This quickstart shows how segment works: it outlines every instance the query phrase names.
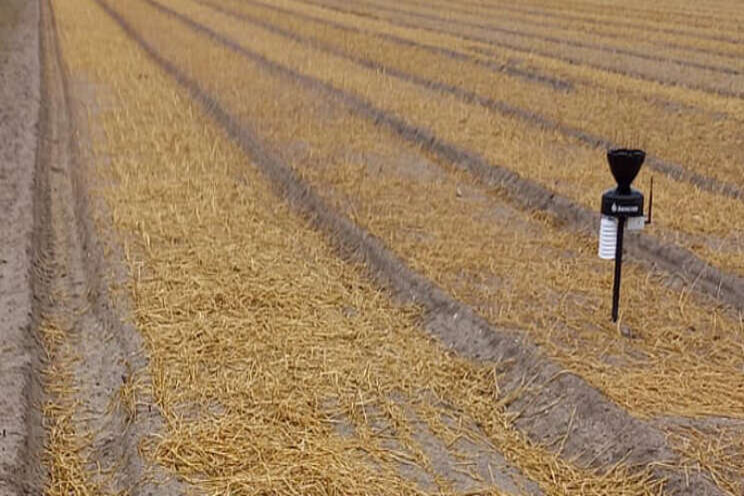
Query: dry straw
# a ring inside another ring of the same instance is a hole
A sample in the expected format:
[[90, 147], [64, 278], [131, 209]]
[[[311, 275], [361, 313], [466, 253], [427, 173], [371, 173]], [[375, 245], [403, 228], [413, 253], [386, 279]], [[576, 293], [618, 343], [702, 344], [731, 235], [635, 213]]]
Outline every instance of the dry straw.
[[100, 494], [99, 487], [92, 481], [90, 460], [87, 455], [90, 444], [90, 435], [82, 429], [80, 423], [76, 420], [82, 411], [83, 406], [80, 402], [80, 392], [74, 374], [77, 355], [69, 317], [65, 312], [69, 307], [64, 294], [57, 294], [50, 298], [50, 305], [54, 310], [44, 316], [38, 328], [38, 337], [44, 354], [42, 358], [42, 381], [45, 398], [42, 410], [45, 433], [44, 451], [42, 455], [47, 474], [44, 483], [46, 496], [86, 496]]
[[[620, 464], [597, 472], [582, 470], [527, 440], [513, 428], [499, 391], [496, 364], [470, 362], [448, 352], [422, 332], [418, 308], [402, 308], [368, 282], [360, 269], [339, 261], [320, 236], [292, 215], [240, 153], [90, 0], [55, 2], [64, 37], [65, 56], [75, 76], [88, 79], [111, 104], [96, 119], [104, 138], [96, 143], [105, 196], [129, 257], [136, 322], [146, 341], [150, 358], [151, 391], [166, 426], [141, 448], [148, 458], [213, 494], [414, 494], [422, 489], [402, 475], [402, 466], [414, 466], [435, 478], [442, 493], [455, 490], [435, 472], [412, 432], [410, 410], [444, 440], [484, 436], [549, 494], [658, 494], [661, 486], [641, 469]], [[351, 115], [341, 118], [334, 108], [271, 76], [133, 1], [123, 13], [167, 56], [188, 69], [237, 114], [244, 115], [291, 154], [312, 157], [303, 172], [309, 181], [322, 186], [333, 202], [457, 296], [478, 305], [493, 321], [523, 326], [555, 356], [629, 408], [646, 415], [666, 409], [698, 415], [710, 409], [733, 409], [742, 403], [733, 371], [740, 330], [719, 312], [676, 297], [636, 266], [629, 270], [631, 306], [645, 310], [627, 318], [640, 337], [630, 344], [597, 318], [606, 308], [593, 294], [607, 282], [597, 265], [580, 268], [575, 256], [594, 250], [586, 239], [575, 240], [539, 217], [514, 211], [464, 177], [443, 171], [421, 183], [399, 175], [391, 156], [404, 151], [417, 158], [417, 153]], [[488, 209], [500, 204], [512, 224], [499, 226]], [[703, 389], [691, 381], [708, 371], [718, 389]], [[337, 145], [337, 136], [352, 136], [357, 155]], [[263, 47], [273, 44], [262, 36], [252, 40]], [[721, 337], [714, 344], [705, 339], [713, 332]], [[692, 363], [695, 372], [678, 381]], [[454, 180], [467, 196], [455, 195]], [[324, 61], [313, 57], [308, 67]]]
[[[697, 299], [688, 287], [681, 292], [665, 287], [663, 276], [631, 265], [624, 295], [632, 312], [623, 318], [635, 339], [629, 340], [605, 319], [612, 271], [594, 256], [596, 240], [567, 233], [540, 214], [516, 212], [495, 192], [482, 190], [465, 175], [431, 165], [418, 151], [368, 122], [331, 106], [328, 100], [266, 73], [260, 67], [217, 45], [198, 44], [199, 35], [143, 6], [138, 22], [142, 22], [148, 37], [169, 57], [187, 67], [217, 98], [224, 107], [251, 118], [245, 124], [265, 129], [291, 164], [336, 206], [384, 241], [416, 268], [447, 288], [453, 294], [480, 308], [494, 322], [523, 327], [572, 368], [639, 414], [675, 413], [681, 415], [727, 414], [740, 416], [744, 402], [741, 378], [742, 321]], [[246, 46], [280, 58], [289, 53], [272, 35], [242, 29], [240, 23], [188, 2], [171, 0], [167, 2], [207, 23], [219, 27]], [[302, 66], [316, 69], [328, 58], [319, 54]], [[368, 78], [368, 86], [373, 87], [373, 78], [343, 72], [343, 78]], [[185, 55], [176, 47], [186, 44], [200, 46]], [[156, 34], [165, 32], [178, 43], [168, 45]], [[268, 96], [261, 99], [244, 98], [245, 92]], [[392, 91], [387, 99], [399, 98]]]
[[[504, 116], [478, 105], [464, 102], [454, 96], [424, 90], [417, 86], [324, 53], [309, 49], [286, 39], [245, 24], [189, 2], [164, 2], [194, 16], [202, 22], [274, 60], [360, 96], [416, 125], [430, 129], [440, 138], [477, 153], [496, 164], [512, 167], [520, 174], [590, 208], [595, 208], [600, 192], [613, 184], [601, 152], [553, 129], [542, 129], [540, 125], [513, 117]], [[701, 190], [689, 183], [676, 181], [657, 173], [656, 203], [667, 206], [658, 210], [654, 231], [665, 240], [678, 243], [723, 269], [744, 274], [744, 257], [739, 218], [744, 217], [744, 202]], [[438, 57], [436, 63], [430, 59], [410, 56], [390, 50], [380, 55], [385, 62], [418, 76], [430, 77], [489, 96], [499, 88], [510, 88], [495, 95], [495, 99], [524, 101], [534, 98], [531, 86], [521, 89], [505, 81], [492, 81], [486, 69], [473, 67], [464, 72], [460, 62], [448, 62], [446, 57]], [[636, 131], [641, 128], [630, 118], [604, 116], [615, 125], [608, 138], [629, 145], [646, 145], [646, 134]], [[368, 45], [348, 39], [343, 48], [356, 55], [368, 56]], [[584, 114], [591, 103], [577, 98], [568, 108], [577, 108]], [[647, 167], [638, 180], [639, 185], [649, 184]], [[735, 143], [736, 133], [719, 133]], [[739, 173], [730, 176], [728, 181], [738, 183]], [[666, 147], [654, 151], [665, 157]], [[689, 156], [676, 158], [687, 165]], [[734, 154], [742, 153], [740, 147], [733, 145]], [[280, 46], [291, 46], [292, 50], [276, 50]], [[709, 151], [705, 163], [712, 163]], [[373, 45], [378, 43], [371, 38], [367, 43]], [[541, 106], [550, 108], [546, 100]], [[709, 122], [714, 116], [706, 114]]]
[[[635, 141], [653, 151], [657, 155], [723, 181], [742, 184], [738, 168], [742, 152], [737, 145], [738, 122], [732, 109], [724, 106], [727, 99], [719, 97], [704, 98], [699, 91], [676, 87], [685, 97], [662, 94], [672, 88], [645, 83], [632, 85], [637, 79], [594, 69], [587, 74], [587, 67], [579, 64], [568, 64], [554, 58], [533, 55], [529, 57], [509, 49], [499, 50], [484, 44], [449, 34], [407, 29], [380, 19], [352, 15], [319, 7], [290, 0], [280, 0], [271, 5], [297, 13], [293, 15], [257, 6], [255, 2], [219, 2], [222, 6], [252, 15], [298, 34], [310, 34], [313, 38], [359, 56], [420, 76], [458, 86], [538, 114], [591, 135], [600, 135], [619, 143]], [[328, 22], [341, 24], [350, 28], [396, 36], [422, 45], [426, 48], [336, 28]], [[458, 52], [484, 62], [478, 65], [433, 52], [431, 47]], [[677, 58], [704, 57], [705, 63], [713, 63], [711, 53], [700, 54], [694, 48]], [[540, 32], [548, 36], [563, 36], [566, 30], [544, 28]], [[657, 56], [662, 47], [643, 44], [643, 52]], [[554, 80], [572, 84], [570, 91], [555, 87], [547, 82]], [[715, 64], [735, 66], [737, 61], [729, 54]], [[582, 29], [593, 29], [595, 25], [578, 23]], [[601, 24], [604, 35], [611, 24]], [[619, 44], [615, 38], [604, 41]], [[725, 44], [719, 43], [719, 49], [725, 48]]]

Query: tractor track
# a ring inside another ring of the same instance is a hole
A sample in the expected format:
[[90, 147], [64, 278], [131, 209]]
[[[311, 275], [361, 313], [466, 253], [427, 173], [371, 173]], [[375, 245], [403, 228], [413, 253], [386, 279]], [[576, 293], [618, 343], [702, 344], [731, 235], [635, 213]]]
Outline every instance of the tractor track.
[[[572, 229], [579, 232], [594, 232], [599, 222], [596, 213], [526, 178], [505, 167], [489, 162], [477, 154], [440, 139], [429, 130], [414, 126], [361, 98], [341, 90], [330, 84], [287, 67], [249, 50], [232, 40], [189, 18], [153, 0], [142, 0], [154, 8], [179, 20], [186, 25], [284, 78], [330, 96], [353, 111], [378, 125], [389, 129], [406, 141], [423, 148], [454, 167], [468, 172], [484, 185], [501, 189], [512, 201], [526, 209], [539, 209], [554, 215]], [[627, 253], [649, 265], [661, 268], [673, 277], [679, 277], [691, 284], [700, 292], [740, 310], [744, 307], [744, 278], [712, 266], [687, 249], [674, 244], [663, 242], [643, 232], [627, 245]]]
[[[50, 416], [34, 415], [34, 423], [27, 428], [39, 438], [36, 444], [46, 444], [46, 454], [40, 446], [24, 454], [25, 474], [16, 476], [16, 494], [42, 494], [42, 488], [86, 487], [109, 493], [152, 494], [157, 484], [157, 494], [182, 494], [175, 484], [141, 460], [137, 447], [144, 436], [157, 430], [160, 421], [155, 409], [147, 408], [147, 394], [140, 395], [140, 407], [135, 411], [125, 409], [119, 397], [122, 386], [145, 375], [146, 360], [138, 333], [132, 325], [123, 323], [129, 307], [124, 296], [110, 292], [109, 284], [125, 277], [123, 265], [103, 255], [104, 251], [118, 253], [115, 241], [95, 226], [93, 212], [106, 208], [97, 200], [93, 206], [89, 197], [86, 163], [84, 111], [71, 96], [70, 84], [59, 45], [56, 20], [49, 0], [39, 0], [40, 23], [41, 101], [37, 158], [34, 176], [34, 228], [33, 239], [34, 271], [32, 277], [34, 308], [33, 331], [39, 341], [37, 375], [43, 376], [39, 396]], [[67, 466], [55, 466], [54, 457], [61, 455], [79, 460], [84, 470], [68, 479]], [[58, 444], [47, 429], [62, 426], [74, 433]], [[49, 328], [62, 331], [51, 339], [45, 334]], [[73, 450], [67, 453], [51, 452], [59, 447]], [[70, 384], [59, 383], [63, 376], [70, 378]], [[43, 462], [47, 472], [39, 473]], [[38, 405], [29, 405], [40, 413]]]
[[[295, 210], [325, 234], [345, 259], [365, 263], [376, 280], [393, 290], [402, 299], [422, 305], [426, 311], [429, 330], [447, 344], [466, 356], [504, 362], [504, 393], [514, 389], [527, 377], [533, 378], [535, 389], [521, 397], [511, 408], [524, 410], [517, 425], [533, 439], [539, 440], [547, 427], [575, 425], [562, 451], [562, 456], [576, 459], [580, 463], [607, 466], [622, 462], [651, 466], [656, 477], [667, 479], [667, 490], [673, 494], [720, 494], [719, 490], [702, 473], [684, 474], [659, 461], [675, 459], [662, 433], [646, 423], [633, 418], [580, 378], [564, 371], [553, 362], [542, 357], [536, 347], [517, 332], [493, 327], [467, 306], [455, 300], [429, 280], [414, 272], [376, 238], [344, 216], [329, 208], [313, 189], [299, 179], [290, 166], [283, 162], [265, 146], [258, 137], [245, 127], [210, 94], [169, 60], [165, 58], [116, 10], [104, 0], [94, 0], [147, 55], [153, 62], [176, 81], [228, 134]], [[194, 29], [209, 33], [209, 29], [186, 23]], [[216, 32], [211, 36], [220, 39]]]
[[[459, 31], [421, 25], [395, 18], [386, 17], [352, 8], [339, 6], [334, 3], [316, 0], [303, 0], [301, 2], [334, 11], [385, 22], [394, 25], [410, 29], [416, 29], [434, 33], [458, 37], [463, 40], [486, 44], [498, 48], [511, 50], [521, 53], [536, 55], [565, 62], [569, 64], [600, 70], [605, 72], [634, 78], [639, 80], [657, 83], [669, 87], [677, 86], [717, 96], [733, 98], [744, 98], [744, 92], [727, 90], [722, 88], [712, 88], [703, 84], [687, 83], [672, 78], [666, 79], [652, 76], [642, 72], [628, 69], [620, 70], [607, 65], [589, 62], [580, 58], [561, 55], [549, 50], [542, 50], [531, 48], [526, 48], [517, 44], [503, 41], [499, 41], [486, 37], [467, 34]], [[435, 22], [448, 22], [445, 20], [439, 20]], [[391, 10], [381, 8], [381, 10]]]
[[43, 241], [37, 228], [39, 217], [44, 214], [35, 199], [34, 191], [39, 179], [34, 172], [40, 158], [38, 153], [39, 125], [44, 117], [44, 108], [39, 103], [41, 89], [39, 31], [40, 19], [37, 3], [12, 0], [0, 5], [0, 16], [13, 16], [9, 24], [7, 18], [0, 18], [0, 152], [0, 205], [3, 217], [0, 223], [0, 320], [0, 399], [0, 494], [7, 495], [37, 494], [42, 476], [40, 467], [27, 461], [38, 458], [43, 448], [40, 405], [42, 396], [41, 387], [37, 374], [40, 369], [40, 349], [32, 331], [38, 319], [38, 303], [34, 297], [37, 292], [38, 250]]
[[[344, 59], [371, 70], [380, 71], [391, 77], [440, 93], [454, 96], [464, 102], [481, 106], [505, 116], [516, 118], [528, 123], [550, 130], [554, 130], [587, 146], [595, 149], [619, 147], [619, 145], [604, 137], [592, 134], [577, 128], [561, 124], [541, 114], [478, 94], [460, 87], [424, 78], [366, 58], [352, 55], [329, 44], [291, 32], [255, 17], [223, 7], [211, 0], [193, 0], [199, 4], [204, 5], [226, 15], [254, 25], [276, 34]], [[675, 180], [688, 183], [702, 190], [739, 200], [744, 198], [744, 192], [738, 185], [721, 181], [690, 170], [682, 165], [653, 156], [648, 156], [646, 163], [650, 168]], [[304, 19], [323, 23], [342, 30], [358, 33], [361, 31], [330, 21], [324, 20], [250, 0], [244, 2], [249, 3]]]

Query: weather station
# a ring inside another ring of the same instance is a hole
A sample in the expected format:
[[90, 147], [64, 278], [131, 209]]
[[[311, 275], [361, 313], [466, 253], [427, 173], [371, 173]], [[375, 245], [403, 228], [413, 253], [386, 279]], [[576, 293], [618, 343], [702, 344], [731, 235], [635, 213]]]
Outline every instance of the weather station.
[[623, 239], [625, 230], [632, 231], [642, 230], [645, 224], [650, 224], [651, 220], [653, 201], [653, 177], [650, 186], [648, 217], [644, 216], [644, 194], [630, 186], [639, 172], [646, 155], [643, 150], [622, 148], [608, 150], [607, 157], [611, 172], [617, 183], [617, 187], [609, 189], [602, 195], [601, 204], [601, 216], [599, 234], [599, 255], [600, 259], [615, 260], [612, 302], [612, 321], [616, 323], [618, 319], [623, 247]]

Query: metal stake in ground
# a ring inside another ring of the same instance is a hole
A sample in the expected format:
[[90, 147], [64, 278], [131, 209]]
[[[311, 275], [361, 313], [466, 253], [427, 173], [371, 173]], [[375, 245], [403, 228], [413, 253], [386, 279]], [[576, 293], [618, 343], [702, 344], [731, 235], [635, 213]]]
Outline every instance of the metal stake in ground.
[[615, 255], [615, 266], [613, 288], [612, 311], [612, 318], [613, 322], [617, 322], [618, 318], [621, 277], [622, 263], [623, 238], [626, 219], [623, 215], [618, 218], [617, 237]]
[[643, 210], [644, 198], [641, 192], [630, 187], [632, 182], [638, 174], [645, 158], [645, 152], [641, 150], [621, 149], [613, 149], [607, 152], [607, 156], [611, 171], [617, 183], [617, 187], [606, 191], [602, 196], [600, 229], [599, 236], [599, 257], [603, 259], [615, 259], [615, 268], [613, 288], [612, 313], [612, 322], [617, 322], [618, 318], [624, 232], [626, 228], [630, 231], [643, 229], [644, 224], [650, 223], [651, 204], [649, 207], [649, 217], [647, 221], [644, 217]]

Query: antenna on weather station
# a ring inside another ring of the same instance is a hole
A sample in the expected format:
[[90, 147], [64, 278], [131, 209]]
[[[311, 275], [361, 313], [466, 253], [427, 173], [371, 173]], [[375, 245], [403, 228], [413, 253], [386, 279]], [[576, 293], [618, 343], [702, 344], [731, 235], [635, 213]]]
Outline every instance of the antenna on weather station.
[[612, 149], [607, 152], [607, 156], [611, 171], [617, 183], [617, 187], [606, 191], [602, 196], [600, 229], [599, 234], [599, 257], [603, 259], [615, 259], [612, 310], [612, 321], [617, 323], [622, 263], [623, 237], [626, 226], [629, 231], [643, 229], [644, 225], [651, 223], [653, 196], [653, 177], [651, 181], [649, 201], [648, 219], [644, 218], [643, 210], [644, 202], [643, 193], [629, 186], [637, 175], [645, 159], [645, 152], [637, 149]]

